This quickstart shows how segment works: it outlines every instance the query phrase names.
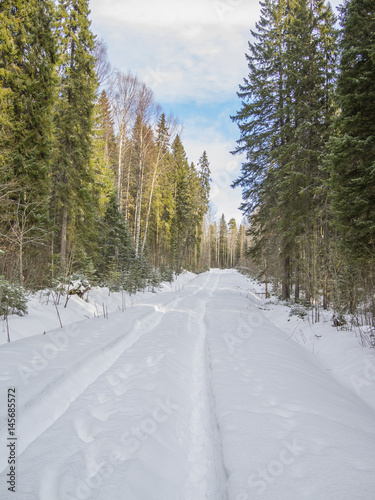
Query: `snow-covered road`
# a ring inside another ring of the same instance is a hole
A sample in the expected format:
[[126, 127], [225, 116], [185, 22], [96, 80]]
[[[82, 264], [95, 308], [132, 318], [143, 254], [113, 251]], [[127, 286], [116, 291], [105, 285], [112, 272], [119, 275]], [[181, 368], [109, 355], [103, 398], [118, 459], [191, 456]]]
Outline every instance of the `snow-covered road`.
[[[289, 500], [350, 500], [375, 498], [375, 411], [353, 391], [336, 381], [316, 357], [295, 342], [267, 318], [256, 295], [248, 292], [248, 281], [237, 272], [213, 270], [193, 278], [181, 291], [153, 295], [128, 310], [111, 314], [108, 319], [96, 318], [73, 324], [64, 328], [1, 346], [0, 355], [1, 418], [0, 429], [0, 499], [28, 500], [250, 500], [254, 499]], [[8, 492], [9, 455], [6, 404], [7, 390], [16, 386], [17, 401], [16, 444], [18, 456], [16, 467], [16, 493]]]

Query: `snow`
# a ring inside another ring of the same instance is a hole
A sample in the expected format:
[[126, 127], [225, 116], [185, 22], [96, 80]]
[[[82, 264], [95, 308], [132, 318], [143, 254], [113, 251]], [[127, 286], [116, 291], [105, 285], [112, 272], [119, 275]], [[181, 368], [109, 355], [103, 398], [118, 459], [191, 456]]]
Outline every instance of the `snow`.
[[[132, 295], [119, 292], [110, 292], [108, 288], [93, 287], [82, 299], [75, 295], [69, 296], [66, 308], [66, 294], [59, 297], [57, 293], [49, 290], [44, 290], [29, 296], [27, 320], [14, 314], [8, 317], [11, 341], [18, 340], [30, 336], [41, 334], [60, 327], [60, 318], [63, 326], [89, 318], [103, 316], [109, 313], [131, 307], [137, 302], [152, 294], [150, 290]], [[177, 291], [183, 288], [185, 284], [195, 277], [193, 273], [185, 271], [176, 278], [172, 284], [162, 283], [157, 293], [167, 291]], [[6, 323], [0, 319], [0, 344], [7, 343]]]
[[[67, 308], [60, 306], [64, 328], [60, 328], [54, 304], [44, 304], [36, 295], [29, 316], [10, 318], [11, 337], [18, 340], [0, 346], [0, 393], [3, 401], [0, 424], [0, 497], [24, 500], [125, 500], [284, 500], [336, 500], [373, 499], [375, 488], [375, 362], [373, 350], [361, 347], [353, 333], [335, 330], [330, 324], [328, 314], [324, 321], [313, 325], [289, 314], [288, 307], [265, 299], [260, 286], [233, 270], [213, 270], [200, 275], [185, 274], [161, 293], [148, 292], [125, 298], [126, 309], [122, 310], [122, 297], [99, 289], [90, 291], [88, 303], [77, 297], [70, 298]], [[8, 491], [6, 396], [9, 387], [16, 387], [17, 399], [16, 446], [18, 457], [16, 467], [16, 494]], [[109, 312], [108, 319], [103, 313], [103, 302]]]

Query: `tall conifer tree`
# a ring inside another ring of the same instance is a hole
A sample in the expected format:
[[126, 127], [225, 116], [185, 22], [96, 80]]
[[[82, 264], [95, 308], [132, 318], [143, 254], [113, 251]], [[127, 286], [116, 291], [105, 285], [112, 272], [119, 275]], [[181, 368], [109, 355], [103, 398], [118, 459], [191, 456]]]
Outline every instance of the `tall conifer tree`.
[[7, 169], [5, 176], [16, 182], [21, 193], [23, 202], [30, 201], [30, 193], [33, 193], [32, 201], [46, 204], [46, 198], [49, 188], [51, 152], [52, 148], [52, 107], [54, 102], [56, 89], [56, 54], [57, 50], [54, 23], [55, 8], [52, 1], [48, 0], [13, 1], [4, 0], [0, 2], [0, 127], [0, 163], [6, 163]]
[[189, 166], [184, 148], [178, 134], [174, 141], [172, 148], [174, 164], [174, 201], [175, 207], [172, 225], [172, 244], [174, 259], [174, 263], [176, 272], [181, 272], [188, 232], [187, 230], [189, 223]]
[[88, 0], [59, 0], [59, 11], [58, 9], [60, 44], [60, 85], [59, 98], [56, 106], [55, 121], [57, 141], [57, 150], [54, 166], [53, 176], [54, 184], [53, 200], [56, 218], [60, 223], [60, 247], [61, 261], [65, 260], [67, 253], [67, 239], [69, 233], [72, 237], [77, 228], [82, 234], [90, 227], [90, 215], [93, 211], [93, 201], [91, 195], [91, 190], [93, 182], [93, 173], [90, 167], [90, 158], [92, 150], [91, 142], [93, 126], [95, 95], [97, 86], [95, 72], [95, 60], [93, 55], [94, 45], [94, 36], [90, 29]]
[[350, 260], [368, 262], [373, 258], [375, 250], [375, 3], [371, 0], [347, 0], [342, 9], [341, 22], [342, 26], [340, 71], [338, 81], [338, 99], [340, 113], [336, 123], [338, 135], [331, 140], [331, 160], [332, 172], [333, 208], [336, 224]]
[[[320, 167], [333, 116], [332, 95], [335, 42], [334, 17], [330, 8], [320, 0], [298, 0], [294, 3], [287, 0], [265, 0], [262, 4], [261, 18], [253, 34], [253, 40], [249, 45], [250, 52], [248, 56], [249, 76], [240, 87], [239, 96], [242, 100], [242, 108], [233, 119], [238, 123], [241, 135], [235, 153], [246, 152], [246, 160], [242, 168], [242, 175], [233, 185], [242, 185], [244, 201], [242, 207], [245, 214], [252, 217], [252, 233], [255, 240], [255, 251], [258, 258], [264, 258], [264, 252], [270, 239], [279, 241], [282, 276], [282, 298], [289, 299], [292, 264], [297, 268], [302, 253], [307, 263], [311, 261], [310, 239], [315, 229], [317, 214], [318, 200], [324, 184]], [[305, 271], [306, 293], [310, 294], [309, 263]]]

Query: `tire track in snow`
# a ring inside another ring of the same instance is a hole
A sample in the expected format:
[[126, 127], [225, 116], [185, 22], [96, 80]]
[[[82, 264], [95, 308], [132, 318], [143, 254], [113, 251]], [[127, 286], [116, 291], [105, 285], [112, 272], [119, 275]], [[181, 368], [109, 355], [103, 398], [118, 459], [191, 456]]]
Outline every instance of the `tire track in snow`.
[[[114, 330], [126, 321], [128, 322], [124, 331], [69, 366], [57, 366], [57, 374], [46, 383], [18, 408], [18, 456], [68, 410], [69, 406], [83, 394], [87, 388], [108, 371], [124, 353], [146, 334], [150, 332], [159, 325], [166, 313], [177, 309], [186, 310], [184, 302], [192, 299], [193, 307], [189, 311], [194, 327], [191, 333], [198, 336], [194, 353], [194, 382], [192, 398], [194, 405], [190, 421], [192, 440], [189, 450], [189, 466], [188, 479], [186, 483], [186, 496], [183, 500], [195, 500], [200, 499], [221, 500], [225, 497], [218, 496], [216, 485], [216, 470], [215, 459], [221, 456], [215, 447], [212, 416], [210, 410], [210, 399], [207, 372], [207, 356], [206, 333], [204, 318], [206, 309], [205, 302], [217, 287], [219, 278], [218, 273], [209, 273], [199, 276], [161, 306], [154, 304], [155, 310], [144, 314], [142, 309], [127, 316], [120, 315], [110, 318], [106, 325], [106, 330]], [[150, 304], [138, 304], [134, 308], [145, 306], [149, 308]], [[0, 461], [0, 471], [7, 467]]]
[[[133, 322], [129, 332], [122, 333], [72, 366], [64, 367], [64, 371], [48, 382], [39, 393], [34, 394], [32, 399], [25, 402], [17, 411], [17, 429], [18, 443], [17, 448], [18, 456], [36, 439], [54, 423], [84, 391], [111, 367], [125, 351], [132, 347], [140, 338], [158, 325], [166, 312], [174, 308], [183, 298], [174, 296], [168, 304], [147, 314], [140, 321], [137, 317], [132, 318]], [[3, 453], [0, 457], [0, 473], [7, 469], [7, 458]], [[4, 441], [7, 432], [5, 420], [0, 427], [0, 440]], [[116, 319], [109, 323], [112, 327], [121, 322]], [[124, 318], [120, 317], [122, 323]]]
[[200, 299], [196, 321], [198, 325], [198, 334], [194, 351], [193, 364], [193, 386], [191, 396], [193, 407], [190, 422], [190, 445], [188, 455], [188, 459], [190, 463], [190, 469], [185, 483], [184, 500], [206, 499], [211, 500], [223, 500], [227, 499], [225, 491], [226, 479], [222, 456], [220, 437], [214, 411], [214, 398], [210, 381], [210, 371], [209, 355], [207, 343], [207, 332], [205, 319], [207, 299], [211, 296], [217, 288], [219, 280], [219, 273], [211, 273], [205, 285], [205, 289], [210, 280], [214, 282], [211, 290], [203, 290], [203, 286], [197, 292], [205, 295]]
[[[212, 372], [211, 353], [208, 336], [208, 323], [206, 317], [208, 301], [206, 306], [204, 322], [206, 333], [206, 355], [207, 379], [209, 394], [210, 413], [212, 418], [213, 440], [214, 459], [215, 469], [215, 475], [216, 493], [215, 500], [228, 500], [227, 487], [228, 475], [224, 465], [224, 459], [222, 445], [222, 436], [216, 412], [216, 404], [212, 381]], [[211, 299], [215, 290], [218, 288], [221, 272], [218, 276], [215, 288], [209, 293]]]

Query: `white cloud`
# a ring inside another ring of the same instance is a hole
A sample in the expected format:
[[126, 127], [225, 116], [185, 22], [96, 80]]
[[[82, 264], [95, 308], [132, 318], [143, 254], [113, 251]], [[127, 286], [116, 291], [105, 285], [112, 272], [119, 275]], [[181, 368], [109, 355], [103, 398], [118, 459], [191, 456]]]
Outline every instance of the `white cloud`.
[[[110, 60], [114, 67], [137, 74], [154, 90], [157, 101], [171, 108], [177, 107], [183, 111], [177, 113], [184, 126], [182, 138], [189, 160], [196, 162], [206, 149], [211, 166], [213, 180], [210, 198], [217, 208], [218, 216], [223, 212], [228, 220], [233, 217], [240, 223], [242, 216], [238, 208], [241, 202], [241, 189], [234, 190], [229, 186], [238, 176], [240, 168], [240, 158], [234, 157], [229, 153], [235, 146], [237, 131], [231, 130], [227, 133], [230, 111], [213, 116], [212, 111], [207, 110], [207, 103], [218, 109], [235, 98], [235, 93], [247, 70], [245, 57], [250, 31], [259, 15], [258, 0], [137, 0], [91, 0], [93, 31], [105, 40], [108, 46]], [[195, 116], [191, 117], [192, 113], [184, 112], [190, 102], [195, 109]]]
[[130, 70], [146, 81], [157, 93], [160, 100], [176, 101], [186, 99], [220, 101], [227, 99], [229, 93], [234, 93], [246, 70], [246, 64], [244, 54], [247, 50], [247, 41], [250, 35], [249, 31], [259, 14], [258, 0], [177, 0], [91, 0], [90, 6], [93, 23], [93, 30], [105, 39], [109, 48], [109, 55], [113, 65], [126, 72]]
[[246, 71], [246, 63], [244, 55], [247, 49], [248, 28], [234, 28], [222, 29], [216, 25], [205, 26], [187, 24], [167, 29], [153, 26], [121, 24], [114, 21], [106, 28], [101, 27], [101, 34], [108, 45], [110, 59], [114, 65], [125, 72], [130, 70], [144, 80], [156, 92], [159, 100], [173, 102], [189, 99], [196, 101], [213, 102], [224, 101], [233, 96]]
[[99, 18], [105, 22], [116, 18], [120, 23], [133, 24], [139, 24], [155, 26], [168, 26], [188, 23], [234, 25], [250, 25], [254, 16], [254, 11], [258, 12], [258, 2], [254, 0], [188, 0], [144, 0], [92, 0], [90, 5], [93, 18]]

